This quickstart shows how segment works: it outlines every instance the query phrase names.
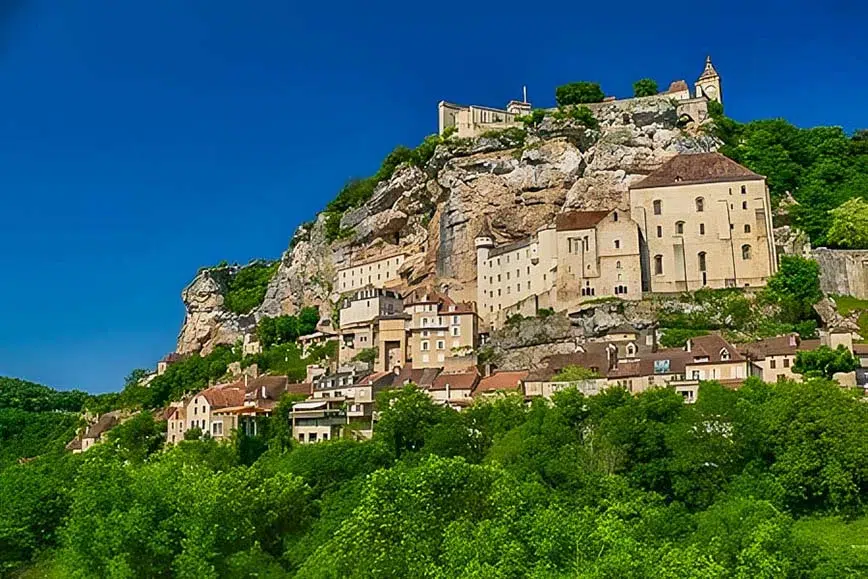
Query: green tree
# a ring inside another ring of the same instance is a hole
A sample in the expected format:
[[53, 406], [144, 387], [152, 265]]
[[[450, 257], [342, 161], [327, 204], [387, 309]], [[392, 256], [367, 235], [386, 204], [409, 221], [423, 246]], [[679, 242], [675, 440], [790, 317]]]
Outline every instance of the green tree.
[[149, 411], [141, 412], [110, 430], [106, 435], [107, 439], [124, 459], [134, 462], [140, 462], [161, 448], [165, 436], [166, 422], [157, 422]]
[[435, 404], [429, 395], [411, 384], [397, 390], [389, 390], [379, 393], [376, 406], [380, 409], [380, 418], [375, 431], [375, 439], [382, 440], [397, 457], [407, 452], [420, 450], [424, 444], [429, 428], [445, 420], [453, 411]]
[[599, 84], [585, 81], [579, 81], [566, 84], [561, 86], [556, 89], [556, 102], [559, 107], [571, 105], [594, 103], [602, 102], [605, 96]]
[[821, 346], [813, 350], [806, 350], [797, 352], [795, 362], [793, 366], [793, 372], [810, 377], [831, 379], [834, 374], [841, 372], [847, 373], [856, 370], [859, 366], [859, 362], [844, 345], [839, 345], [836, 349], [832, 349], [827, 346]]
[[578, 365], [568, 365], [551, 378], [553, 382], [581, 382], [587, 380], [595, 379], [601, 376], [596, 372]]
[[633, 87], [634, 97], [644, 97], [657, 95], [659, 92], [658, 84], [652, 79], [648, 78], [644, 78], [633, 83]]
[[785, 255], [780, 258], [779, 270], [768, 280], [764, 293], [764, 297], [781, 308], [783, 319], [792, 323], [814, 318], [812, 306], [823, 297], [819, 282], [819, 265], [815, 262], [800, 256], [790, 255]]
[[855, 197], [846, 201], [838, 207], [830, 211], [832, 219], [827, 236], [828, 242], [833, 246], [850, 249], [868, 249], [868, 202], [861, 198]]
[[375, 347], [364, 349], [354, 356], [353, 360], [370, 364], [373, 364], [376, 360], [378, 356], [378, 349]]
[[224, 297], [224, 305], [229, 311], [239, 314], [248, 314], [263, 302], [268, 284], [279, 266], [279, 262], [268, 263], [264, 262], [255, 262], [241, 268], [229, 278], [227, 291]]

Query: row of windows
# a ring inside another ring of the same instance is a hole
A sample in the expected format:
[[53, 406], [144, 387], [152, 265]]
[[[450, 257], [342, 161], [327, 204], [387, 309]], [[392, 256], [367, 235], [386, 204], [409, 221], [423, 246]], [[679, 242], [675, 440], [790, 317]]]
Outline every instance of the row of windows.
[[[394, 260], [390, 259], [382, 261], [376, 263], [376, 269], [380, 270], [382, 265], [387, 268], [394, 263], [395, 266], [400, 265], [400, 258], [394, 258]], [[341, 272], [342, 279], [347, 277], [347, 273], [349, 271], [350, 277], [354, 277], [357, 270], [361, 275], [364, 271], [364, 266], [360, 266], [348, 269]], [[369, 264], [367, 271], [372, 273], [374, 264]]]
[[[493, 267], [496, 260], [496, 265], [501, 265], [501, 257], [497, 257], [488, 260], [488, 266]], [[504, 254], [503, 258], [506, 264], [510, 263], [510, 254]], [[515, 253], [515, 261], [521, 261], [521, 251]], [[530, 258], [530, 249], [526, 249], [525, 254], [526, 258]]]
[[[506, 295], [510, 295], [511, 291], [511, 286], [506, 286], [505, 291]], [[519, 293], [521, 292], [521, 284], [516, 284], [516, 292]], [[498, 287], [497, 291], [497, 295], [499, 298], [502, 294], [502, 289]], [[531, 289], [531, 283], [529, 280], [526, 284], [526, 289], [529, 290]], [[494, 298], [494, 290], [489, 290], [489, 297]]]
[[[663, 262], [663, 256], [659, 254], [654, 256], [654, 271], [655, 275], [661, 275], [664, 273]], [[703, 272], [707, 271], [707, 256], [706, 252], [699, 252], [697, 255], [697, 260], [699, 271]], [[744, 244], [741, 249], [742, 257], [743, 260], [748, 260], [752, 259], [752, 247], [748, 244]]]
[[[652, 206], [654, 215], [662, 215], [662, 200], [653, 200]], [[704, 212], [705, 204], [705, 200], [702, 196], [695, 199], [695, 206], [696, 212]], [[748, 201], [742, 201], [742, 210], [748, 210]], [[742, 194], [746, 194], [746, 188], [742, 185]], [[731, 204], [733, 208], [734, 210], [734, 205]]]
[[[430, 341], [422, 341], [420, 344], [421, 351], [430, 351]], [[436, 340], [436, 350], [445, 350], [445, 340]], [[460, 347], [460, 342], [456, 340], [453, 343], [452, 347], [456, 348]]]
[[[683, 235], [685, 223], [684, 221], [679, 221], [675, 223], [675, 235]], [[663, 227], [659, 224], [656, 228], [656, 233], [658, 238], [663, 237]], [[699, 235], [705, 235], [706, 231], [704, 223], [699, 223]], [[745, 234], [751, 234], [751, 228], [750, 224], [744, 224], [743, 230]], [[731, 223], [731, 228], [735, 228], [734, 227]]]
[[[490, 276], [484, 276], [484, 280], [494, 284], [494, 275]], [[521, 270], [516, 268], [515, 273], [516, 280], [521, 277]], [[510, 279], [511, 272], [505, 272], [505, 278], [508, 282]], [[502, 274], [497, 274], [497, 281], [498, 283], [502, 281]], [[528, 266], [526, 269], [527, 276], [531, 274], [531, 268]]]

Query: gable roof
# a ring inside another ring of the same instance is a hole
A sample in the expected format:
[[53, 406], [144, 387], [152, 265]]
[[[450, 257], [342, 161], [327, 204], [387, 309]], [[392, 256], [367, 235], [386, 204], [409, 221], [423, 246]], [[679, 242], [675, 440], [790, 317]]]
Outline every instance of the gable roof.
[[556, 215], [556, 231], [562, 231], [592, 229], [608, 215], [611, 211], [572, 211]]
[[101, 435], [117, 425], [119, 421], [119, 413], [116, 411], [104, 414], [93, 424], [88, 427], [82, 438], [100, 439]]
[[473, 392], [473, 396], [491, 392], [509, 390], [520, 390], [522, 381], [530, 374], [526, 369], [522, 371], [498, 371], [480, 380]]
[[703, 153], [679, 154], [667, 161], [659, 168], [637, 183], [631, 185], [629, 189], [643, 189], [681, 185], [751, 180], [764, 180], [765, 178], [717, 152]]
[[768, 356], [789, 355], [794, 355], [799, 348], [800, 340], [797, 334], [788, 334], [788, 335], [773, 337], [741, 345], [738, 350], [747, 358], [755, 360], [759, 360]]
[[428, 389], [431, 390], [446, 390], [447, 384], [451, 390], [472, 390], [479, 380], [479, 376], [475, 369], [471, 372], [455, 373], [442, 373], [438, 375]]
[[212, 409], [243, 405], [245, 396], [245, 391], [243, 384], [239, 385], [235, 384], [229, 384], [227, 385], [215, 386], [202, 391], [198, 394], [207, 400]]
[[[703, 356], [704, 355], [708, 357], [708, 363], [745, 361], [744, 356], [731, 344], [719, 335], [715, 334], [710, 334], [689, 339], [690, 351], [694, 358]], [[723, 359], [722, 354], [725, 350], [730, 355], [728, 360]]]

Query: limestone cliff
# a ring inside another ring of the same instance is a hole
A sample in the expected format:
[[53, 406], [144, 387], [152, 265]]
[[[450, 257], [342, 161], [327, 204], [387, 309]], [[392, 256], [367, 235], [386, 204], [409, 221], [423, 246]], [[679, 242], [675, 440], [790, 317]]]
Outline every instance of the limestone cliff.
[[402, 287], [411, 288], [422, 284], [438, 286], [458, 300], [475, 300], [475, 257], [474, 238], [487, 220], [498, 243], [527, 237], [562, 211], [574, 209], [592, 210], [626, 206], [627, 186], [652, 171], [677, 152], [714, 150], [718, 146], [671, 98], [661, 96], [599, 104], [593, 107], [601, 128], [590, 130], [570, 120], [557, 120], [549, 116], [525, 138], [511, 134], [488, 135], [472, 140], [454, 138], [439, 146], [425, 168], [406, 165], [399, 167], [389, 180], [379, 183], [368, 203], [343, 215], [341, 226], [354, 232], [351, 239], [327, 243], [322, 215], [311, 225], [298, 229], [257, 311], [243, 319], [224, 312], [214, 276], [199, 276], [183, 294], [188, 313], [179, 341], [179, 351], [186, 352], [207, 348], [249, 330], [259, 317], [292, 313], [304, 305], [320, 305], [327, 313], [338, 299], [332, 288], [335, 271], [351, 262], [401, 250], [411, 256], [401, 268]]

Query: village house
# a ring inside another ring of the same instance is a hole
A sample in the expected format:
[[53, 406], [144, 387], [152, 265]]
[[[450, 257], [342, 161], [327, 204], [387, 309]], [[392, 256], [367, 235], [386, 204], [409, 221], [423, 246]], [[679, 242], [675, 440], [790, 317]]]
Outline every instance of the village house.
[[185, 434], [191, 429], [196, 428], [215, 439], [219, 440], [230, 435], [230, 431], [224, 430], [224, 419], [215, 420], [214, 411], [226, 408], [243, 406], [245, 394], [245, 389], [243, 381], [234, 383], [217, 385], [206, 389], [193, 396], [187, 404], [185, 414], [185, 421], [184, 430]]
[[[380, 319], [399, 315], [403, 313], [403, 301], [400, 295], [394, 291], [370, 286], [358, 290], [342, 300], [339, 312], [340, 323], [339, 338], [340, 342], [339, 353], [339, 363], [343, 364], [347, 363], [364, 350], [372, 348], [381, 348], [378, 339]], [[392, 328], [387, 325], [386, 329], [391, 334]]]
[[472, 397], [490, 397], [498, 395], [499, 393], [518, 392], [522, 392], [522, 385], [529, 373], [526, 369], [519, 371], [498, 371], [494, 372], [488, 376], [481, 378], [472, 392]]
[[438, 375], [430, 386], [425, 389], [435, 402], [451, 405], [457, 403], [469, 403], [472, 399], [472, 393], [481, 379], [475, 368], [471, 370], [462, 372], [443, 372]]
[[455, 302], [447, 296], [430, 290], [417, 291], [406, 299], [405, 312], [410, 316], [408, 332], [408, 346], [409, 358], [414, 368], [443, 368], [450, 371], [466, 369], [476, 365], [474, 350], [477, 345], [478, 327], [477, 315], [472, 304]]
[[74, 453], [79, 453], [87, 451], [97, 443], [103, 440], [105, 434], [120, 423], [121, 419], [121, 411], [113, 411], [101, 415], [92, 423], [87, 426], [81, 436], [77, 436], [66, 445], [66, 449]]
[[162, 358], [157, 364], [157, 375], [161, 375], [165, 373], [169, 366], [177, 362], [181, 361], [184, 357], [180, 354], [172, 352]]

